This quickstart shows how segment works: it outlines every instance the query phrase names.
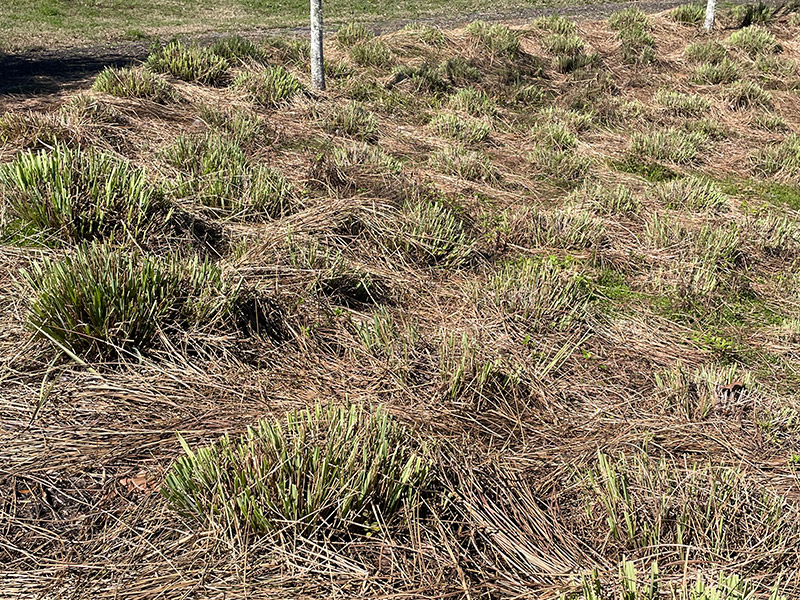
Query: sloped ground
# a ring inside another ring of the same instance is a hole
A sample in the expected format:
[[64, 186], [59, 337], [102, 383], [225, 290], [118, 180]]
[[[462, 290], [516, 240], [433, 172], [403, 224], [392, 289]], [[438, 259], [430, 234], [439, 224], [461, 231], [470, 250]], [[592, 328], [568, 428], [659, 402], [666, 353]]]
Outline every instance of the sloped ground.
[[[616, 590], [620, 563], [646, 583], [655, 562], [664, 593], [735, 574], [747, 582], [711, 598], [796, 596], [800, 514], [798, 408], [800, 141], [800, 21], [792, 14], [739, 13], [722, 18], [732, 28], [709, 36], [665, 13], [647, 16], [630, 11], [601, 22], [538, 21], [513, 30], [479, 23], [454, 32], [413, 26], [375, 39], [352, 27], [327, 47], [329, 91], [307, 92], [306, 48], [297, 42], [229, 43], [212, 52], [173, 46], [132, 72], [112, 72], [50, 113], [7, 113], [1, 121], [3, 184], [0, 551], [4, 596], [68, 598], [507, 597], [555, 598], [596, 568], [580, 598], [595, 598], [593, 584]], [[177, 432], [192, 449], [316, 403], [387, 409], [426, 449], [431, 475], [394, 517], [375, 512], [369, 529], [253, 532], [245, 518], [239, 530], [223, 529], [221, 516], [180, 516], [159, 492], [173, 460], [184, 454]], [[88, 307], [112, 302], [113, 291], [71, 295], [56, 282], [94, 251], [100, 256], [97, 278], [166, 263], [193, 274], [161, 297], [145, 284], [103, 324], [86, 328]], [[130, 163], [130, 181], [96, 166], [79, 175], [90, 148]], [[28, 151], [55, 164], [38, 179], [24, 176]], [[71, 194], [80, 199], [69, 211], [53, 199]], [[100, 195], [91, 190], [96, 181], [112, 181]], [[738, 30], [743, 18], [769, 21]]]

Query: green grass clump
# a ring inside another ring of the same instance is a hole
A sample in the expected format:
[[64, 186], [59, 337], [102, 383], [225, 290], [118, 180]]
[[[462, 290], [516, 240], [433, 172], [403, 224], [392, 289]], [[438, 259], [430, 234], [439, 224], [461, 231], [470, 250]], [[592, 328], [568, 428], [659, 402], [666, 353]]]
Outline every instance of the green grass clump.
[[333, 134], [343, 135], [368, 142], [375, 142], [378, 138], [378, 125], [374, 114], [365, 108], [362, 104], [352, 101], [342, 107], [338, 106], [327, 112], [323, 125], [325, 130]]
[[557, 121], [551, 121], [538, 124], [531, 129], [531, 134], [538, 144], [550, 147], [555, 150], [565, 150], [573, 148], [577, 146], [577, 138], [564, 123]]
[[640, 199], [627, 187], [621, 184], [609, 189], [601, 184], [584, 185], [584, 187], [573, 192], [570, 197], [575, 204], [595, 213], [613, 215], [617, 214], [626, 215], [639, 215], [642, 207]]
[[273, 66], [257, 71], [246, 71], [237, 76], [233, 83], [234, 87], [243, 89], [253, 101], [267, 108], [276, 108], [286, 103], [304, 89], [302, 83], [291, 73], [280, 66]]
[[545, 17], [540, 17], [533, 21], [533, 25], [538, 28], [552, 33], [564, 35], [573, 34], [577, 31], [577, 27], [574, 21], [559, 15], [550, 15]]
[[666, 108], [673, 114], [681, 116], [696, 116], [708, 111], [712, 105], [709, 100], [697, 94], [687, 94], [662, 88], [654, 94], [654, 100]]
[[499, 174], [488, 156], [483, 152], [465, 149], [459, 146], [448, 146], [433, 153], [430, 158], [431, 165], [444, 173], [470, 180], [492, 182], [499, 180]]
[[571, 188], [581, 184], [587, 176], [592, 164], [589, 158], [581, 155], [571, 148], [558, 148], [548, 143], [541, 143], [529, 154], [529, 158], [535, 170], [534, 175], [538, 178], [546, 180], [556, 186], [564, 188]]
[[0, 144], [13, 144], [26, 149], [50, 148], [58, 144], [62, 144], [70, 146], [80, 146], [83, 141], [83, 136], [79, 133], [81, 122], [85, 119], [84, 114], [77, 111], [69, 111], [63, 110], [59, 113], [47, 113], [36, 111], [24, 112], [20, 111], [6, 112], [0, 116]]
[[233, 534], [241, 531], [259, 535], [290, 528], [326, 538], [344, 536], [349, 532], [358, 533], [389, 520], [409, 500], [412, 504], [423, 492], [431, 467], [424, 445], [416, 441], [413, 433], [379, 407], [373, 411], [359, 405], [316, 407], [289, 413], [284, 420], [261, 420], [237, 440], [226, 435], [213, 444], [193, 450], [180, 438], [186, 454], [174, 462], [166, 476], [162, 493], [175, 510], [206, 525]]
[[417, 66], [403, 65], [396, 67], [393, 71], [396, 80], [401, 81], [408, 81], [411, 91], [418, 93], [425, 93], [438, 95], [447, 91], [450, 89], [450, 85], [443, 75], [441, 65], [434, 65], [426, 61]]
[[695, 560], [712, 561], [746, 559], [770, 562], [781, 561], [778, 557], [791, 548], [800, 529], [796, 508], [783, 497], [761, 484], [747, 479], [739, 469], [707, 465], [686, 466], [672, 463], [665, 459], [653, 459], [642, 453], [612, 457], [600, 453], [596, 464], [586, 475], [586, 483], [594, 495], [586, 507], [587, 518], [605, 526], [610, 538], [620, 545], [622, 552], [646, 552], [648, 557], [684, 563], [690, 551]]
[[665, 130], [648, 133], [633, 133], [629, 150], [634, 155], [645, 156], [657, 161], [664, 161], [679, 164], [686, 164], [691, 162], [695, 159], [707, 140], [706, 136], [697, 132], [688, 132], [678, 129], [671, 128]]
[[693, 211], [715, 211], [726, 207], [728, 200], [727, 196], [718, 189], [711, 181], [695, 176], [690, 176], [666, 182], [657, 188], [657, 196], [671, 209], [677, 209]]
[[647, 64], [656, 61], [655, 46], [655, 38], [641, 25], [621, 28], [617, 34], [617, 38], [621, 44], [621, 53], [624, 62], [630, 64]]
[[492, 126], [486, 121], [473, 118], [466, 118], [454, 113], [448, 112], [441, 112], [431, 121], [430, 126], [440, 135], [467, 144], [479, 144], [487, 140]]
[[181, 80], [211, 85], [222, 85], [228, 81], [229, 61], [208, 48], [195, 45], [186, 45], [179, 41], [174, 41], [151, 53], [145, 61], [145, 67], [149, 70], [159, 73], [168, 73]]
[[766, 176], [780, 176], [787, 179], [800, 180], [800, 134], [791, 134], [779, 143], [771, 145], [755, 153], [751, 158], [751, 163], [758, 174]]
[[798, 74], [798, 66], [796, 61], [794, 60], [775, 55], [762, 55], [756, 56], [755, 65], [759, 72], [779, 78], [791, 78]]
[[310, 40], [303, 38], [273, 36], [269, 36], [261, 41], [262, 46], [274, 63], [283, 64], [288, 63], [302, 69], [307, 69], [309, 64], [310, 56]]
[[477, 292], [479, 297], [512, 320], [524, 322], [527, 330], [540, 332], [568, 327], [577, 320], [581, 320], [588, 315], [592, 298], [591, 286], [585, 277], [573, 269], [561, 267], [555, 260], [524, 259], [503, 264]]
[[597, 246], [604, 238], [604, 230], [603, 223], [586, 211], [572, 208], [547, 211], [534, 211], [529, 215], [528, 232], [527, 240], [536, 247], [541, 247], [580, 250]]
[[460, 56], [456, 56], [448, 59], [441, 63], [439, 70], [442, 76], [447, 78], [455, 85], [468, 84], [478, 82], [482, 80], [482, 71], [468, 60]]
[[391, 249], [398, 248], [408, 257], [417, 262], [431, 266], [454, 268], [463, 265], [473, 253], [475, 243], [464, 222], [447, 204], [437, 199], [420, 198], [415, 200], [408, 200], [403, 207], [403, 218], [397, 231], [390, 234], [392, 240]]
[[[604, 583], [596, 569], [591, 574], [583, 576], [580, 583], [580, 591], [564, 594], [557, 600], [657, 600], [662, 592], [667, 592], [671, 600], [755, 600], [758, 596], [759, 586], [735, 574], [720, 573], [716, 580], [708, 580], [699, 573], [693, 583], [688, 586], [686, 581], [676, 582], [670, 577], [661, 577], [656, 560], [652, 562], [649, 574], [638, 573], [634, 562], [625, 560], [619, 566], [618, 584], [613, 585]], [[766, 600], [787, 600], [775, 587]], [[616, 590], [617, 594], [612, 596], [609, 588]]]
[[218, 134], [211, 133], [204, 136], [182, 136], [163, 153], [166, 162], [177, 170], [175, 181], [175, 193], [179, 198], [198, 202], [215, 216], [227, 218], [261, 220], [276, 217], [286, 213], [290, 208], [294, 195], [292, 186], [280, 173], [270, 168], [250, 163], [239, 144]]
[[38, 232], [45, 243], [76, 243], [87, 240], [115, 237], [143, 241], [148, 231], [156, 225], [155, 214], [162, 206], [163, 194], [160, 188], [151, 184], [151, 177], [144, 171], [121, 159], [95, 151], [74, 150], [58, 144], [52, 151], [29, 152], [18, 154], [13, 161], [0, 167], [0, 183], [9, 217], [24, 229]]
[[740, 70], [738, 64], [726, 58], [717, 63], [702, 63], [696, 70], [693, 79], [694, 82], [714, 85], [731, 83], [739, 79], [740, 75]]
[[690, 3], [686, 4], [680, 5], [670, 12], [670, 17], [675, 21], [680, 23], [697, 24], [703, 22], [705, 15], [705, 7], [701, 4]]
[[426, 44], [438, 48], [444, 48], [448, 42], [448, 38], [444, 31], [434, 26], [413, 22], [406, 25], [403, 30], [408, 32], [421, 41]]
[[630, 7], [613, 13], [608, 19], [608, 24], [611, 29], [618, 30], [641, 28], [646, 28], [648, 24], [647, 16], [642, 10], [637, 7]]
[[771, 112], [758, 112], [753, 117], [753, 125], [758, 128], [766, 131], [775, 132], [782, 132], [787, 131], [790, 129], [788, 124], [782, 116]]
[[582, 39], [576, 35], [572, 34], [552, 34], [543, 40], [542, 45], [545, 50], [556, 55], [576, 55], [582, 53], [585, 45]]
[[756, 3], [748, 3], [731, 7], [729, 12], [735, 28], [745, 28], [755, 24], [762, 25], [767, 25], [773, 21], [775, 12], [775, 7], [767, 5], [762, 0]]
[[377, 170], [382, 174], [399, 174], [402, 170], [402, 163], [392, 156], [381, 149], [373, 146], [365, 145], [347, 145], [349, 146], [336, 147], [333, 152], [333, 159], [336, 166], [341, 169], [345, 170], [356, 165], [366, 165]]
[[777, 256], [782, 256], [795, 253], [800, 249], [800, 223], [789, 215], [769, 213], [756, 220], [753, 224], [753, 236], [759, 248], [768, 255]]
[[163, 104], [177, 99], [177, 93], [171, 85], [159, 76], [154, 74], [149, 71], [137, 68], [126, 68], [118, 69], [107, 67], [98, 75], [93, 84], [92, 90], [123, 98], [140, 98]]
[[510, 30], [507, 26], [499, 24], [491, 24], [484, 21], [475, 21], [466, 26], [466, 32], [471, 36], [477, 39], [484, 48], [499, 56], [507, 56], [512, 57], [517, 55], [520, 50], [520, 42], [518, 34]]
[[772, 104], [772, 95], [755, 82], [749, 81], [742, 81], [734, 83], [726, 88], [723, 92], [724, 99], [728, 102], [732, 109], [744, 109], [754, 107], [769, 108]]
[[227, 108], [209, 104], [199, 104], [199, 116], [210, 128], [226, 134], [236, 143], [242, 145], [250, 145], [262, 132], [264, 127], [255, 113], [246, 110]]
[[210, 51], [219, 56], [232, 63], [244, 63], [248, 61], [266, 62], [267, 58], [267, 54], [265, 50], [250, 40], [237, 35], [232, 36], [227, 36], [216, 41], [209, 48]]
[[684, 53], [688, 59], [694, 62], [717, 64], [727, 58], [728, 52], [725, 46], [714, 40], [710, 40], [706, 42], [695, 42], [688, 45]]
[[336, 34], [336, 39], [339, 45], [344, 48], [350, 48], [360, 43], [370, 40], [375, 37], [373, 32], [369, 30], [366, 26], [360, 23], [350, 23], [341, 27]]
[[351, 60], [357, 65], [363, 67], [371, 67], [382, 68], [391, 65], [394, 61], [394, 56], [388, 44], [384, 41], [380, 39], [372, 39], [356, 44], [350, 48], [349, 53]]
[[464, 88], [452, 95], [449, 99], [448, 104], [451, 109], [464, 112], [475, 117], [489, 117], [494, 116], [497, 112], [497, 107], [494, 101], [482, 90], [475, 88]]
[[79, 248], [73, 253], [59, 260], [46, 259], [34, 264], [22, 274], [34, 295], [29, 307], [28, 322], [34, 331], [75, 355], [94, 355], [111, 358], [122, 352], [135, 352], [149, 348], [159, 332], [171, 327], [208, 326], [231, 319], [241, 288], [225, 281], [219, 268], [212, 263], [195, 259], [187, 261], [171, 258], [162, 260], [127, 249], [115, 249], [108, 245], [94, 243]]
[[775, 36], [767, 30], [758, 26], [750, 26], [732, 33], [727, 40], [731, 46], [745, 52], [752, 57], [763, 54], [773, 53], [779, 50]]

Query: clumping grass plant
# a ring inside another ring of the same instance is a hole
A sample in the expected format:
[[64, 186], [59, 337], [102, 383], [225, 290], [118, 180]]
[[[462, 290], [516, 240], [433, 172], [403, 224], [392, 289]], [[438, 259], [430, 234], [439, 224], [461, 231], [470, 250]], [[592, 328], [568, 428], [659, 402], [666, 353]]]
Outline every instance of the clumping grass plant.
[[163, 193], [146, 172], [124, 160], [107, 154], [91, 150], [72, 149], [58, 144], [50, 151], [29, 152], [18, 154], [12, 162], [0, 166], [0, 188], [3, 192], [9, 216], [28, 229], [39, 232], [47, 243], [76, 243], [92, 239], [113, 237], [142, 241], [147, 231], [156, 225], [156, 215], [163, 207]]
[[235, 78], [232, 86], [242, 89], [250, 98], [254, 102], [266, 108], [277, 108], [289, 101], [304, 89], [302, 83], [291, 73], [281, 66], [272, 66], [256, 71], [244, 71]]
[[218, 266], [199, 259], [182, 260], [176, 257], [161, 259], [127, 249], [119, 249], [106, 244], [95, 243], [82, 247], [61, 259], [43, 259], [21, 273], [33, 294], [27, 321], [36, 333], [50, 340], [62, 349], [76, 355], [116, 358], [121, 354], [135, 353], [150, 348], [158, 332], [170, 327], [210, 326], [215, 322], [224, 322], [234, 316], [234, 307], [240, 293], [240, 285], [227, 282]]
[[168, 73], [181, 80], [211, 85], [220, 85], [226, 82], [228, 78], [229, 61], [212, 49], [195, 45], [187, 45], [179, 41], [174, 41], [151, 53], [145, 62], [146, 69], [160, 73]]
[[194, 449], [181, 439], [186, 455], [175, 461], [167, 474], [162, 492], [175, 510], [208, 526], [230, 532], [261, 534], [292, 528], [323, 538], [339, 537], [383, 523], [399, 511], [406, 501], [414, 502], [424, 491], [431, 469], [425, 446], [416, 440], [412, 432], [379, 407], [374, 411], [359, 405], [323, 407], [319, 404], [309, 409], [289, 413], [284, 420], [263, 419], [237, 439], [226, 435], [214, 444]]
[[163, 104], [177, 99], [177, 93], [171, 85], [158, 75], [142, 68], [123, 68], [119, 69], [107, 67], [98, 75], [93, 84], [92, 90], [123, 98], [140, 98]]

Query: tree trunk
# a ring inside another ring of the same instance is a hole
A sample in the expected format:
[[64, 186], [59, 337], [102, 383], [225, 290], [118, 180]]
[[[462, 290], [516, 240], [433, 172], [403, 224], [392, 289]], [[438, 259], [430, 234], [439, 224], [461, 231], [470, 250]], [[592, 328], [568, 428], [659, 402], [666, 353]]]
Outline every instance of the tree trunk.
[[311, 65], [311, 75], [312, 87], [317, 90], [325, 90], [324, 62], [323, 55], [322, 0], [310, 0], [311, 43], [310, 53]]
[[715, 14], [716, 0], [707, 0], [706, 12], [704, 25], [704, 29], [707, 31], [713, 30], [715, 21]]

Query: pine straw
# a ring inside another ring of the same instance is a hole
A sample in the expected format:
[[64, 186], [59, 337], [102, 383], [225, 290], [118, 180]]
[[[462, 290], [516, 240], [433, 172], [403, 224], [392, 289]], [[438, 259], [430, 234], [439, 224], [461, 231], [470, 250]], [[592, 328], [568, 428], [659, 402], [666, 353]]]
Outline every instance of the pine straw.
[[[162, 335], [160, 350], [136, 363], [80, 365], [61, 357], [24, 327], [27, 298], [16, 287], [17, 270], [48, 251], [5, 243], [0, 252], [0, 382], [0, 579], [11, 597], [143, 598], [507, 597], [551, 598], [593, 565], [615, 578], [620, 553], [606, 543], [609, 531], [587, 527], [576, 478], [596, 464], [598, 450], [666, 457], [687, 473], [694, 464], [735, 467], [750, 481], [800, 502], [800, 482], [789, 458], [800, 441], [797, 427], [771, 436], [758, 421], [781, 422], [771, 411], [797, 408], [797, 346], [777, 324], [709, 322], [742, 299], [726, 288], [745, 278], [757, 299], [786, 318], [800, 319], [796, 289], [776, 276], [791, 274], [798, 255], [767, 256], [748, 235], [749, 209], [731, 197], [722, 217], [668, 210], [647, 181], [613, 168], [627, 153], [632, 134], [681, 126], [681, 119], [649, 104], [657, 88], [698, 92], [713, 103], [708, 116], [738, 134], [709, 144], [694, 168], [709, 176], [742, 176], [751, 151], [779, 138], [748, 126], [711, 86], [690, 87], [684, 52], [687, 29], [660, 15], [650, 16], [659, 62], [646, 68], [622, 64], [617, 43], [606, 23], [580, 23], [577, 28], [589, 51], [600, 52], [623, 100], [643, 102], [645, 112], [633, 119], [600, 121], [578, 136], [578, 154], [593, 159], [589, 184], [626, 185], [642, 201], [639, 215], [591, 212], [604, 225], [604, 243], [574, 251], [537, 245], [526, 211], [565, 207], [567, 191], [533, 177], [527, 154], [537, 148], [529, 129], [542, 118], [534, 109], [500, 106], [486, 151], [503, 177], [496, 183], [472, 182], [430, 169], [427, 155], [449, 144], [425, 125], [441, 106], [418, 93], [397, 109], [381, 107], [375, 97], [365, 102], [378, 118], [379, 147], [405, 163], [400, 176], [352, 169], [350, 182], [330, 179], [316, 157], [353, 141], [323, 132], [315, 115], [346, 102], [344, 84], [314, 97], [301, 97], [277, 111], [259, 113], [267, 134], [246, 151], [252, 161], [279, 169], [303, 193], [292, 213], [266, 223], [223, 223], [232, 251], [220, 253], [221, 264], [286, 308], [285, 338], [226, 333]], [[157, 494], [167, 467], [181, 453], [177, 431], [194, 447], [241, 431], [256, 420], [320, 402], [381, 404], [437, 446], [437, 488], [448, 501], [409, 506], [407, 520], [369, 537], [298, 539], [286, 531], [259, 540], [240, 532], [231, 538], [180, 519]], [[521, 315], [505, 314], [486, 299], [488, 283], [503, 263], [521, 258], [554, 260], [587, 276], [593, 286], [590, 306], [567, 328], [543, 328], [535, 334]], [[167, 106], [96, 96], [125, 118], [112, 129], [126, 143], [104, 145], [98, 130], [86, 129], [87, 140], [164, 176], [161, 154], [181, 133], [204, 134], [210, 126], [200, 119], [199, 103], [250, 109], [233, 91], [179, 83], [181, 102]], [[693, 313], [680, 289], [683, 271], [699, 251], [689, 242], [660, 248], [650, 243], [643, 226], [655, 211], [696, 232], [709, 223], [719, 230], [732, 221], [742, 225], [744, 264], [720, 267], [725, 282], [719, 294]], [[687, 372], [723, 362], [703, 335], [729, 335], [742, 349], [730, 361], [753, 376], [759, 387], [745, 404], [719, 402], [706, 418], [691, 420], [666, 404], [653, 376], [680, 363]], [[458, 269], [428, 264], [394, 242], [407, 217], [405, 202], [440, 201], [457, 215], [476, 246]], [[384, 36], [397, 55], [412, 64], [456, 53], [481, 67], [487, 92], [500, 90], [500, 58], [486, 54], [464, 31], [452, 31], [443, 50], [419, 45], [408, 31]], [[368, 275], [388, 290], [380, 302], [342, 303], [319, 286], [336, 268]], [[592, 79], [556, 73], [547, 66], [547, 78], [529, 78], [564, 105]], [[378, 314], [392, 320], [398, 333], [388, 348], [367, 348], [359, 334]], [[689, 563], [671, 567], [665, 578], [679, 582], [686, 572], [745, 569], [747, 563]], [[797, 95], [775, 90], [775, 109], [794, 127], [800, 126]], [[775, 27], [786, 56], [799, 57], [796, 28]], [[538, 29], [521, 29], [523, 52], [544, 57]], [[779, 573], [746, 573], [767, 590]], [[602, 277], [619, 274], [626, 289], [621, 297]], [[657, 548], [633, 556], [645, 570]], [[304, 262], [291, 254], [314, 250], [324, 257]], [[794, 594], [800, 587], [795, 572], [781, 581]], [[4, 161], [25, 145], [13, 141], [3, 149]], [[347, 54], [332, 46], [328, 58], [349, 61]], [[482, 369], [492, 363], [491, 377], [481, 379]], [[390, 77], [383, 71], [371, 74], [382, 83]]]

